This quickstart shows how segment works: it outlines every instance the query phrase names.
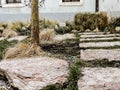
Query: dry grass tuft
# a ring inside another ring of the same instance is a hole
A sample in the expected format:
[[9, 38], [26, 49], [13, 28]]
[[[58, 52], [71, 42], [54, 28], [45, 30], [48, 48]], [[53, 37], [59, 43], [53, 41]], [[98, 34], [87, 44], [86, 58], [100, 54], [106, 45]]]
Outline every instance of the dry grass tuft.
[[42, 31], [41, 31], [39, 35], [40, 44], [41, 43], [52, 41], [55, 36], [55, 33], [53, 29], [46, 29]]
[[43, 53], [39, 46], [35, 45], [33, 45], [25, 43], [17, 43], [19, 44], [15, 44], [17, 45], [11, 48], [8, 48], [8, 49], [5, 53], [3, 58], [6, 59], [19, 58], [26, 57], [39, 56], [43, 54]]
[[17, 32], [14, 31], [10, 29], [5, 29], [2, 34], [3, 37], [7, 38], [14, 37], [18, 36]]

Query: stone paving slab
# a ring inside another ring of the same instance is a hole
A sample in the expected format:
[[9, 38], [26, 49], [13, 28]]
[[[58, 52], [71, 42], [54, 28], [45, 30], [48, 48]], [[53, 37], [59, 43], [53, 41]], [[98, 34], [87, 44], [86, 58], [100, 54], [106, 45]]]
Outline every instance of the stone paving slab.
[[120, 90], [120, 69], [118, 68], [85, 68], [81, 71], [84, 71], [82, 72], [84, 75], [82, 78], [81, 76], [78, 82], [78, 86], [79, 90]]
[[56, 41], [61, 41], [69, 39], [75, 39], [76, 38], [74, 34], [64, 34], [62, 35], [56, 35], [53, 40]]
[[81, 38], [97, 38], [110, 37], [120, 37], [120, 34], [108, 34], [104, 35], [100, 34], [102, 35], [99, 34], [97, 35], [81, 35]]
[[[29, 36], [16, 36], [18, 37], [13, 37], [6, 40], [10, 41], [14, 40], [21, 41], [27, 38]], [[0, 39], [1, 42], [1, 40], [5, 40], [4, 36], [3, 38], [2, 36]]]
[[47, 86], [48, 85], [54, 84], [58, 84], [62, 85], [63, 83], [67, 81], [67, 79], [69, 76], [69, 63], [65, 60], [58, 59], [54, 58], [46, 57], [40, 57], [36, 58], [34, 57], [32, 58], [28, 58], [9, 60], [7, 60], [0, 62], [0, 74], [5, 74], [5, 75], [13, 87], [19, 88], [17, 89], [20, 90], [40, 90]]
[[120, 41], [115, 41], [117, 42], [91, 42], [81, 43], [79, 44], [80, 48], [84, 48], [93, 47], [109, 47], [120, 46]]
[[82, 35], [103, 35], [105, 33], [101, 32], [85, 32], [81, 33], [78, 34]]
[[87, 39], [83, 38], [79, 40], [83, 42], [85, 41], [89, 41], [87, 42], [92, 41], [103, 40], [107, 40], [105, 41], [110, 40], [114, 40], [118, 39], [119, 41], [120, 37], [110, 37], [106, 38], [85, 38]]
[[0, 37], [0, 41], [3, 40], [5, 39], [2, 37]]
[[112, 50], [108, 49], [89, 49], [85, 50], [81, 50], [80, 52], [80, 55], [81, 59], [87, 61], [94, 60], [98, 59], [96, 60], [101, 60], [106, 58], [107, 59], [110, 61], [120, 61], [120, 49], [110, 49]]
[[14, 40], [21, 41], [27, 38], [27, 36], [16, 36], [18, 37], [13, 37], [6, 40], [10, 41]]

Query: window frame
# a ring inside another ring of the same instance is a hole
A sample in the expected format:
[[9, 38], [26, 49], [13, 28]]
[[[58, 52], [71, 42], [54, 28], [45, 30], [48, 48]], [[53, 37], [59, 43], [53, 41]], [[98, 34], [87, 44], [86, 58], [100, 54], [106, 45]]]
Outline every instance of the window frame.
[[64, 6], [74, 6], [79, 5], [83, 5], [83, 0], [81, 0], [77, 2], [63, 2], [63, 0], [60, 0], [59, 3], [59, 5]]
[[6, 0], [7, 5], [8, 4], [13, 3], [11, 4], [16, 3], [21, 3], [23, 1], [20, 0], [20, 2], [16, 2], [12, 1], [14, 2], [9, 2], [9, 0]]
[[23, 2], [23, 0], [20, 1], [22, 2], [18, 3], [8, 3], [6, 2], [8, 1], [4, 0], [4, 4], [2, 4], [2, 7], [5, 8], [10, 7], [8, 8], [12, 8], [16, 7], [14, 8], [19, 7], [24, 7], [25, 5]]

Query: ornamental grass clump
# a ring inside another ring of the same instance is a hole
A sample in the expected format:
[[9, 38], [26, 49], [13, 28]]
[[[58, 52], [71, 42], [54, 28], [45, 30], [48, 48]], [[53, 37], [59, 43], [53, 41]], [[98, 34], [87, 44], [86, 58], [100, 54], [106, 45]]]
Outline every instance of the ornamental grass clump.
[[100, 28], [98, 29], [102, 31], [103, 29], [104, 31], [104, 29], [108, 24], [108, 19], [107, 14], [103, 13], [79, 13], [75, 15], [74, 19], [75, 29], [82, 32], [86, 30], [86, 29], [90, 29], [91, 31], [95, 29], [96, 29], [96, 27]]
[[21, 42], [17, 44], [13, 47], [8, 48], [5, 53], [3, 57], [3, 59], [7, 59], [18, 58], [28, 57], [39, 56], [42, 54], [43, 54], [42, 51], [39, 46], [36, 45], [36, 46], [29, 43]]

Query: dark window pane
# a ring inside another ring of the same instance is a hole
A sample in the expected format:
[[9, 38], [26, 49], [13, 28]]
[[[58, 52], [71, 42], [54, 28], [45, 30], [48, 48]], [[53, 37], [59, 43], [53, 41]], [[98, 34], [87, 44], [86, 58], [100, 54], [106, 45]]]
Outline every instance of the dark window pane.
[[79, 2], [81, 0], [62, 0], [62, 2]]
[[21, 0], [6, 0], [6, 3], [21, 3]]

